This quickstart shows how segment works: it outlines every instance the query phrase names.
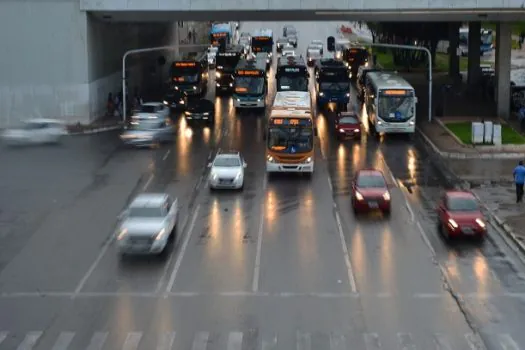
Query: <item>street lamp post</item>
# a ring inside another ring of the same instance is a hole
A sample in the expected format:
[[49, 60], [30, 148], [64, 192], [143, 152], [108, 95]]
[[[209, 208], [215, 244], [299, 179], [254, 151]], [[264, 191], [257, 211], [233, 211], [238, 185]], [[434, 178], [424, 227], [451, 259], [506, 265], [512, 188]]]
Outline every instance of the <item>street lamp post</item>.
[[159, 51], [174, 51], [178, 52], [179, 48], [196, 48], [194, 49], [206, 47], [208, 46], [206, 45], [195, 44], [197, 45], [179, 45], [165, 46], [146, 48], [130, 50], [125, 52], [122, 58], [122, 90], [123, 96], [122, 100], [123, 106], [123, 114], [122, 118], [124, 123], [126, 120], [126, 111], [127, 107], [126, 98], [126, 60], [129, 55], [145, 53]]

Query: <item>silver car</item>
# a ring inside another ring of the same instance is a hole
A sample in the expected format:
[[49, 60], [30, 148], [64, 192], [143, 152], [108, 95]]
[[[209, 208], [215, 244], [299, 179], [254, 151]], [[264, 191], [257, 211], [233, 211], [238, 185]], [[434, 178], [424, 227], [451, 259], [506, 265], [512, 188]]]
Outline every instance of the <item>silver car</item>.
[[163, 119], [159, 118], [153, 119], [145, 119], [135, 118], [130, 124], [129, 128], [122, 133], [120, 137], [121, 139], [126, 145], [138, 147], [149, 147], [157, 145], [161, 143], [169, 142], [173, 141], [174, 134], [175, 130], [170, 118]]
[[12, 146], [19, 145], [44, 144], [60, 143], [62, 139], [67, 133], [65, 126], [61, 121], [53, 119], [32, 119], [24, 122], [21, 126], [5, 130], [2, 136], [3, 141], [7, 144]]
[[170, 108], [165, 103], [161, 102], [148, 102], [142, 104], [138, 110], [133, 113], [132, 119], [143, 119], [168, 118], [170, 115]]
[[116, 232], [116, 240], [120, 254], [159, 254], [164, 251], [169, 241], [176, 237], [176, 231], [178, 215], [178, 199], [172, 200], [169, 195], [161, 193], [144, 193], [137, 196], [123, 213], [119, 216], [120, 222], [119, 226]]

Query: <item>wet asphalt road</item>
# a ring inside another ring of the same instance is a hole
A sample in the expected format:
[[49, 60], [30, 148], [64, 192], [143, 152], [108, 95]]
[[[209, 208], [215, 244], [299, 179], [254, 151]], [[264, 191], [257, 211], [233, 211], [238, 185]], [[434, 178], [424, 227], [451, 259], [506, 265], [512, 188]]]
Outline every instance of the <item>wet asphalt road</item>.
[[[449, 247], [436, 234], [432, 204], [444, 184], [434, 160], [404, 137], [390, 137], [379, 141], [369, 137], [342, 143], [334, 140], [330, 113], [318, 114], [319, 137], [316, 141], [316, 172], [311, 179], [293, 176], [267, 178], [264, 167], [263, 114], [247, 113], [236, 115], [229, 97], [214, 99], [220, 113], [213, 128], [186, 125], [177, 115], [177, 133], [173, 144], [150, 150], [125, 149], [113, 133], [71, 138], [61, 147], [0, 149], [0, 161], [5, 165], [0, 173], [0, 349], [105, 349], [148, 349], [237, 350], [260, 349], [334, 350], [353, 349], [475, 349], [479, 334], [489, 349], [525, 349], [523, 330], [525, 289], [523, 264], [493, 229], [485, 246], [462, 243]], [[144, 191], [166, 191], [182, 203], [178, 239], [167, 259], [143, 258], [120, 260], [111, 237], [119, 213], [134, 194]], [[349, 183], [355, 170], [368, 165], [383, 169], [392, 186], [393, 212], [389, 221], [379, 216], [354, 218], [350, 206]], [[208, 161], [220, 149], [239, 149], [249, 163], [243, 192], [209, 192], [206, 181]], [[336, 25], [297, 23], [302, 53], [310, 40], [332, 34]], [[246, 23], [241, 30], [251, 31], [262, 25]], [[283, 25], [270, 24], [277, 36]]]

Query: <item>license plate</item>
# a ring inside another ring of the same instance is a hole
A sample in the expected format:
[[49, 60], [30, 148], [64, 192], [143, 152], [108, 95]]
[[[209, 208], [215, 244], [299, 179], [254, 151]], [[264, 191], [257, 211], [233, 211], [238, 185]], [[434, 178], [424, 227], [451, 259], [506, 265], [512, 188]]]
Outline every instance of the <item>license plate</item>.
[[466, 228], [462, 228], [462, 232], [465, 234], [470, 235], [474, 234], [474, 232], [472, 228], [464, 227]]
[[194, 119], [200, 119], [203, 118], [199, 115], [194, 115]]
[[368, 206], [371, 208], [378, 208], [378, 203], [376, 202], [368, 202]]

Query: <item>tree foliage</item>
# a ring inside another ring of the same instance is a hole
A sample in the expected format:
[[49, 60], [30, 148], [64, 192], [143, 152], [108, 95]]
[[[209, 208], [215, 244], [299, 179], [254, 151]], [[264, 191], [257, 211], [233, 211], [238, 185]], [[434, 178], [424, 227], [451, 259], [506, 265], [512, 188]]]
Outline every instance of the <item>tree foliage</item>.
[[[426, 46], [431, 52], [435, 63], [435, 54], [437, 45], [440, 40], [447, 40], [449, 27], [447, 22], [368, 22], [367, 24], [372, 33], [374, 43], [377, 42], [392, 44]], [[427, 60], [426, 55], [423, 51], [419, 51], [396, 49], [392, 49], [393, 59], [394, 63], [399, 66], [403, 66], [407, 68], [419, 66], [426, 64]]]

